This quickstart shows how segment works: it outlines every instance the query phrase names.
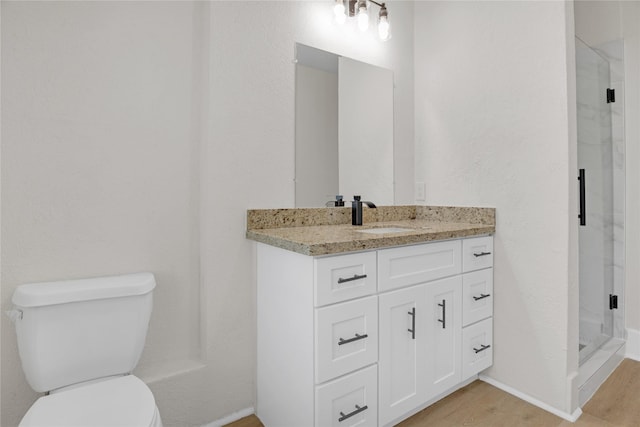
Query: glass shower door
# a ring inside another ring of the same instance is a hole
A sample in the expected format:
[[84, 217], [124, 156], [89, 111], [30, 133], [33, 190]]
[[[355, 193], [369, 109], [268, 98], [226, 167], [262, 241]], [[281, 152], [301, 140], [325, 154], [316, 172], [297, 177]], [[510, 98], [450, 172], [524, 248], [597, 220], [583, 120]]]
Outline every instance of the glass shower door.
[[598, 348], [613, 336], [613, 313], [609, 306], [609, 297], [613, 292], [613, 252], [614, 248], [613, 231], [613, 157], [611, 107], [607, 102], [607, 90], [610, 86], [610, 70], [608, 61], [581, 41], [576, 38], [577, 95], [578, 157], [581, 214], [579, 232], [579, 327], [580, 363], [589, 358]]

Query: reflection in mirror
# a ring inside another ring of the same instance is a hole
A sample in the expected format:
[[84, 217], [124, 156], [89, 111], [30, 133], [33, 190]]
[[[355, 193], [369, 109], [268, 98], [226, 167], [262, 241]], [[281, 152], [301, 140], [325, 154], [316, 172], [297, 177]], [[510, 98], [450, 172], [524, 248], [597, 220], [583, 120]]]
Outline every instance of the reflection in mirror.
[[393, 75], [392, 71], [296, 43], [296, 85], [295, 104], [296, 108], [295, 151], [295, 207], [319, 207], [334, 199], [337, 194], [344, 195], [345, 201], [350, 201], [355, 194], [380, 205], [392, 205], [394, 201], [393, 160]]

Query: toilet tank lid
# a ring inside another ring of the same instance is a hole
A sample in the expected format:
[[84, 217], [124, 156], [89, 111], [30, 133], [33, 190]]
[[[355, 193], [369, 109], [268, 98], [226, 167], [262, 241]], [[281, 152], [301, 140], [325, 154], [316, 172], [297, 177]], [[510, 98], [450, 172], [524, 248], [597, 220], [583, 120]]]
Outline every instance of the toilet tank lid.
[[12, 299], [13, 304], [19, 307], [35, 307], [83, 301], [131, 296], [147, 294], [153, 290], [156, 284], [154, 274], [147, 272], [122, 275], [71, 280], [23, 284], [19, 286], [14, 293]]

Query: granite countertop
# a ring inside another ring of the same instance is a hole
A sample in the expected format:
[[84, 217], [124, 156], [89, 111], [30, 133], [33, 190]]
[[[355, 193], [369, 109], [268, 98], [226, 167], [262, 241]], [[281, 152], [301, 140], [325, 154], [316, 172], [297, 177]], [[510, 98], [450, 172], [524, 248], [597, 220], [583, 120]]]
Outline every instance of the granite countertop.
[[[421, 243], [425, 242], [491, 234], [495, 232], [495, 209], [488, 208], [412, 206], [386, 206], [375, 209], [364, 209], [364, 217], [363, 226], [351, 226], [351, 208], [283, 209], [251, 210], [247, 211], [247, 238], [253, 240], [309, 256], [317, 256]], [[388, 227], [406, 228], [407, 231], [379, 234], [363, 233], [362, 230]]]

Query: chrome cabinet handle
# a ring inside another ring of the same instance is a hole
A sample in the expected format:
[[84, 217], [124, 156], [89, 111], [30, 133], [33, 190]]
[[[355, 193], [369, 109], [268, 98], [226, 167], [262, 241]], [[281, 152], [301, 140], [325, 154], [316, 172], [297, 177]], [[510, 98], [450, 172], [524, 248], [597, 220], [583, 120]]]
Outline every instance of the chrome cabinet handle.
[[491, 347], [491, 345], [486, 345], [482, 344], [480, 349], [478, 349], [474, 347], [473, 349], [476, 354], [481, 352]]
[[368, 334], [359, 335], [357, 332], [353, 338], [346, 339], [340, 338], [339, 339], [338, 345], [348, 344], [349, 343], [354, 342], [359, 340], [364, 339], [368, 337]]
[[415, 339], [415, 307], [411, 309], [413, 310], [408, 312], [409, 315], [412, 316], [412, 328], [407, 330], [412, 334], [412, 339], [416, 340]]
[[361, 407], [360, 406], [356, 404], [355, 406], [355, 410], [345, 415], [343, 412], [340, 412], [341, 417], [337, 421], [341, 422], [368, 409], [368, 408], [367, 404]]
[[367, 275], [366, 274], [360, 275], [355, 274], [353, 277], [347, 278], [339, 278], [337, 282], [339, 284], [356, 280], [362, 279], [367, 277]]
[[473, 296], [473, 299], [476, 301], [481, 300], [483, 299], [492, 296], [489, 294], [482, 294], [481, 292], [480, 296]]
[[442, 319], [438, 319], [438, 322], [442, 323], [442, 328], [445, 329], [446, 327], [446, 300], [443, 299], [441, 305], [439, 302], [437, 306], [442, 307]]
[[486, 256], [491, 254], [491, 252], [481, 252], [479, 253], [474, 253], [472, 254], [476, 257]]

